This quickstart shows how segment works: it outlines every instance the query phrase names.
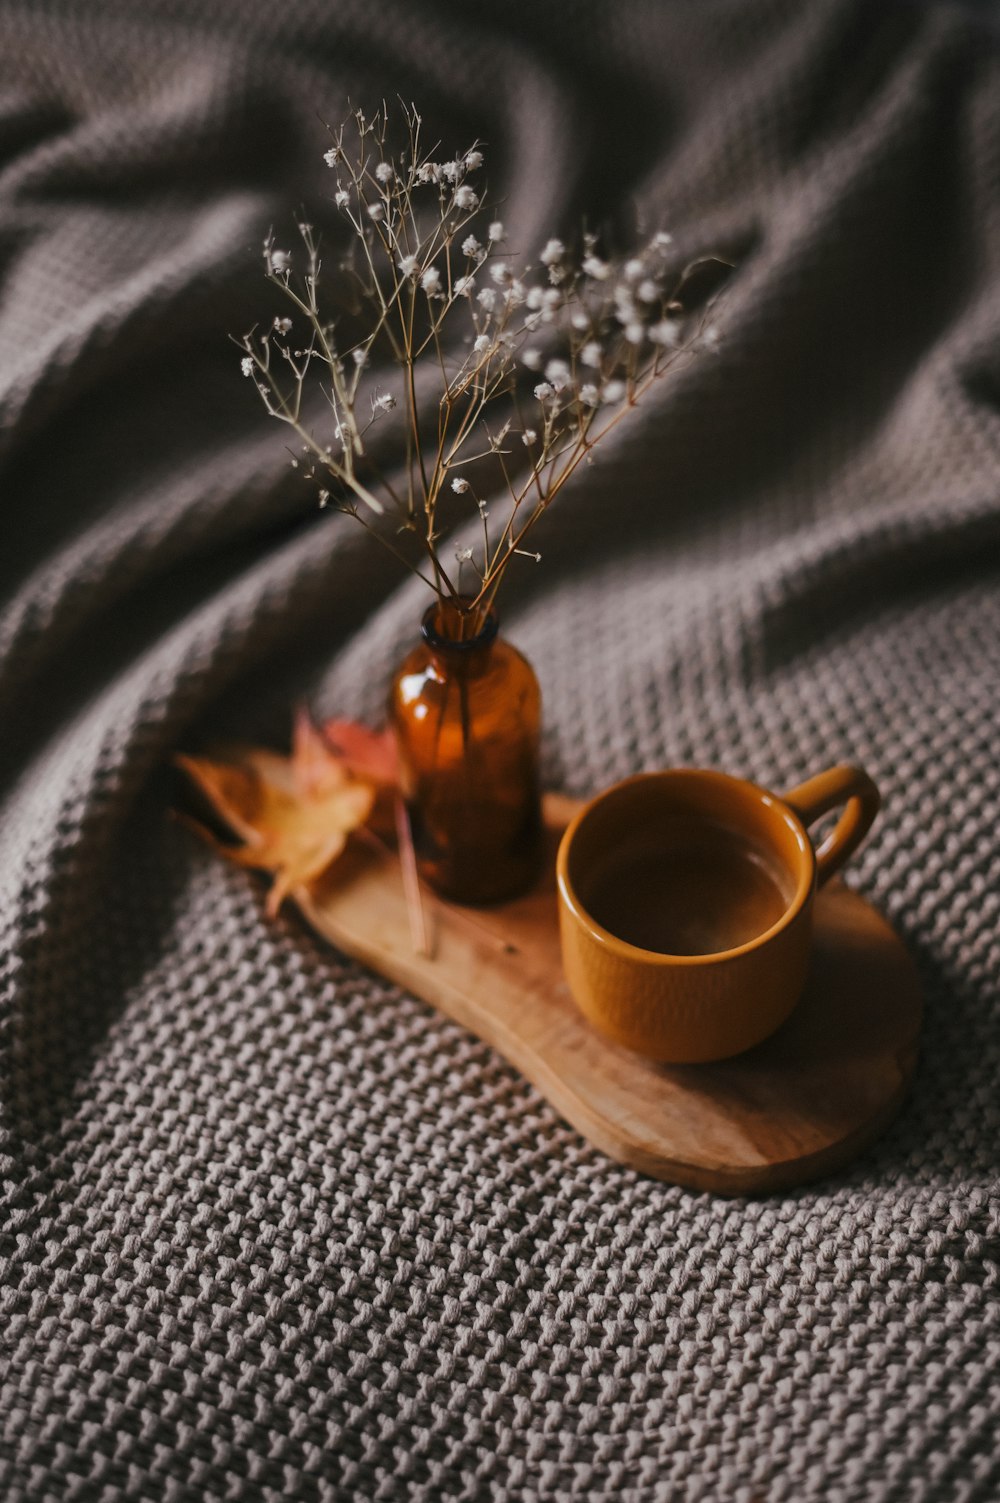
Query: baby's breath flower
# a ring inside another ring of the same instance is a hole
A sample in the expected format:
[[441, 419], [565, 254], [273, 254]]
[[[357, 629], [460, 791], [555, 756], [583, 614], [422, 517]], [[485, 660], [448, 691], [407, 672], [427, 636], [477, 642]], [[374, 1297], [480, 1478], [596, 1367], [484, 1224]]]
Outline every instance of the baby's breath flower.
[[[486, 207], [471, 175], [486, 165], [478, 143], [445, 162], [421, 159], [417, 111], [402, 106], [410, 140], [398, 158], [386, 144], [393, 138], [385, 105], [370, 118], [353, 109], [323, 156], [334, 173], [331, 198], [363, 246], [365, 274], [353, 280], [368, 321], [353, 326], [341, 320], [333, 302], [322, 298], [319, 245], [310, 226], [299, 224], [303, 249], [278, 249], [269, 230], [263, 257], [270, 283], [285, 292], [290, 317], [277, 317], [243, 338], [240, 368], [259, 390], [270, 416], [297, 428], [292, 461], [299, 476], [315, 482], [319, 508], [341, 506], [341, 488], [379, 515], [388, 509], [355, 476], [369, 426], [411, 397], [413, 368], [461, 297], [466, 300], [467, 333], [458, 370], [441, 372], [444, 390], [437, 424], [424, 424], [407, 447], [409, 503], [394, 525], [419, 529], [427, 540], [441, 598], [463, 583], [461, 565], [470, 564], [482, 602], [491, 598], [514, 554], [540, 559], [522, 543], [538, 509], [546, 507], [596, 441], [673, 363], [662, 350], [715, 348], [719, 337], [714, 327], [697, 336], [661, 287], [671, 236], [661, 230], [626, 261], [605, 260], [596, 235], [538, 240], [531, 280], [517, 274], [522, 263], [506, 250], [506, 230], [499, 217], [473, 235], [468, 217]], [[387, 297], [394, 287], [396, 296], [419, 287], [429, 300], [416, 320], [404, 318], [390, 340], [406, 385], [391, 382], [398, 396], [362, 379], [385, 321]], [[479, 511], [483, 547], [445, 544], [433, 516], [434, 497], [445, 487]], [[490, 538], [487, 503], [465, 477], [472, 456], [494, 475], [482, 489], [506, 481], [511, 509]], [[485, 409], [495, 397], [516, 411], [523, 390], [540, 405], [528, 409], [534, 427], [495, 423]], [[328, 403], [326, 439], [309, 439], [298, 421], [307, 399], [322, 394]], [[520, 436], [528, 487], [504, 467]], [[458, 560], [458, 575], [447, 581], [440, 565], [445, 547]], [[423, 476], [434, 475], [433, 490], [420, 502]], [[386, 484], [389, 499], [399, 506], [398, 493]], [[518, 511], [530, 491], [532, 508]], [[350, 274], [350, 254], [338, 266]], [[456, 402], [464, 392], [473, 406]]]
[[664, 319], [649, 327], [648, 336], [653, 343], [669, 348], [676, 346], [679, 342], [680, 334], [680, 327], [678, 321], [673, 319]]

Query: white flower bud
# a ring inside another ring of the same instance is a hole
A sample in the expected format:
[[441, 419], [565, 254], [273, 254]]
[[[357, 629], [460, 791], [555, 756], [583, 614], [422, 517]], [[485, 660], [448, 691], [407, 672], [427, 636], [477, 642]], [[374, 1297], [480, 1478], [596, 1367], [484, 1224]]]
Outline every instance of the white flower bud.
[[648, 332], [650, 340], [654, 343], [667, 348], [675, 347], [679, 343], [680, 335], [680, 327], [678, 321], [671, 319], [664, 319], [650, 327]]

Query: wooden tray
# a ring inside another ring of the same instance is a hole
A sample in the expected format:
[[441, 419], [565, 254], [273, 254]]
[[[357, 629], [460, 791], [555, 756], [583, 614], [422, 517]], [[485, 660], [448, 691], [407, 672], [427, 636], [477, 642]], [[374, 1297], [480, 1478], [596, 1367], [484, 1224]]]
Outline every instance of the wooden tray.
[[365, 848], [352, 849], [311, 892], [300, 891], [295, 898], [308, 922], [339, 949], [432, 1004], [494, 1046], [544, 1094], [560, 1114], [605, 1153], [652, 1176], [692, 1188], [734, 1195], [783, 1190], [843, 1167], [882, 1132], [904, 1097], [916, 1061], [922, 999], [914, 965], [890, 926], [865, 900], [836, 882], [817, 896], [814, 963], [802, 998], [790, 1019], [768, 1040], [740, 1056], [715, 1064], [670, 1066], [653, 1063], [603, 1038], [585, 1021], [573, 1002], [561, 972], [553, 858], [558, 836], [578, 805], [551, 795], [545, 800], [553, 860], [536, 892], [491, 910], [466, 910], [425, 899], [432, 956], [415, 953], [398, 861]]

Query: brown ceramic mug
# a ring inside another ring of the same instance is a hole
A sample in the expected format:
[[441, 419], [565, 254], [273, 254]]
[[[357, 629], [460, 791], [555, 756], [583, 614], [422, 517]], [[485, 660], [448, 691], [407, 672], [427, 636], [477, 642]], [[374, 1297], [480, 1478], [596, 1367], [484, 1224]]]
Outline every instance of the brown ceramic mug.
[[[563, 966], [571, 992], [584, 1014], [605, 1034], [634, 1050], [665, 1062], [704, 1062], [740, 1053], [775, 1031], [794, 1008], [804, 985], [810, 951], [814, 895], [863, 841], [879, 809], [879, 793], [866, 772], [837, 765], [781, 796], [722, 772], [686, 769], [640, 774], [611, 787], [584, 807], [565, 831], [556, 861]], [[844, 812], [817, 850], [806, 827], [841, 805]]]

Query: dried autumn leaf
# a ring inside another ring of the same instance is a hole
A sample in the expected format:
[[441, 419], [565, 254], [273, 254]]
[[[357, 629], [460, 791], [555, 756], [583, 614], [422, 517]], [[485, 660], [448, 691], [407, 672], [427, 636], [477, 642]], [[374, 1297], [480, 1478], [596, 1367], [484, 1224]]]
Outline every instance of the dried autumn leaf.
[[370, 779], [382, 786], [397, 787], [399, 780], [398, 752], [392, 729], [376, 732], [360, 723], [348, 720], [335, 719], [324, 722], [320, 728], [320, 734], [330, 750], [341, 757], [356, 776]]
[[349, 833], [367, 821], [376, 798], [374, 782], [355, 777], [343, 758], [333, 753], [306, 715], [297, 717], [291, 758], [258, 748], [238, 748], [231, 763], [179, 755], [177, 761], [229, 829], [244, 842], [242, 846], [223, 846], [201, 831], [220, 852], [238, 864], [272, 872], [275, 879], [268, 894], [267, 913], [273, 917], [289, 892], [318, 878], [343, 851]]

